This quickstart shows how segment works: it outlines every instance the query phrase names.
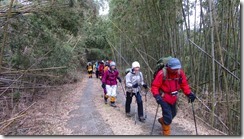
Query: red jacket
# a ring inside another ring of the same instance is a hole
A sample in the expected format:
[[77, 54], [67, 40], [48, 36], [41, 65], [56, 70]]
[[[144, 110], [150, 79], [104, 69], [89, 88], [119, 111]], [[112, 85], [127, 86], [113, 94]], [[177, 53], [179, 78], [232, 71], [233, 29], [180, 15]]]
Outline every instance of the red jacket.
[[[164, 81], [164, 77], [163, 70], [160, 70], [157, 74], [153, 81], [151, 85], [151, 91], [154, 97], [157, 95], [160, 95], [160, 89], [163, 93], [164, 92], [161, 96], [162, 96], [163, 100], [170, 104], [174, 104], [177, 100], [177, 95], [171, 95], [171, 93], [175, 91], [179, 91], [181, 88], [185, 95], [186, 95], [190, 94], [191, 90], [186, 79], [186, 76], [183, 70], [180, 70], [180, 74], [179, 76], [178, 72], [174, 74], [168, 72], [167, 70], [167, 76], [165, 80]], [[181, 84], [178, 79], [176, 80], [173, 79], [180, 78], [181, 78]]]
[[103, 76], [104, 70], [104, 64], [102, 63], [100, 64], [99, 65], [99, 69], [98, 67], [99, 75], [102, 76]]

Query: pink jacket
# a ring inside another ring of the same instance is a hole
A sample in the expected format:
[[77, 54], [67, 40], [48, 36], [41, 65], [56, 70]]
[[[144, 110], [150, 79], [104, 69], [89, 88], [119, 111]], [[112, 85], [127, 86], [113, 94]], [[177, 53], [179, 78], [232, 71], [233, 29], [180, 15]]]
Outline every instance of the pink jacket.
[[106, 84], [107, 85], [117, 85], [117, 78], [119, 74], [120, 73], [116, 70], [112, 71], [113, 70], [108, 70], [106, 71], [105, 71], [102, 79], [102, 83]]

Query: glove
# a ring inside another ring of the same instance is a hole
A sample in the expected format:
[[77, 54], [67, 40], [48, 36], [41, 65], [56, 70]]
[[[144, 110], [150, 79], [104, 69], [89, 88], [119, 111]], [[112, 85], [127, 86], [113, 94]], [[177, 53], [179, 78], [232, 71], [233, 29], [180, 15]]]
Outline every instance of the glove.
[[136, 88], [138, 87], [138, 83], [135, 84], [131, 87]]
[[156, 95], [155, 98], [157, 102], [157, 103], [162, 105], [163, 101], [161, 96], [160, 95]]
[[117, 78], [121, 84], [121, 82], [122, 82], [120, 77], [117, 77]]
[[189, 101], [187, 102], [191, 103], [194, 102], [194, 101], [196, 97], [192, 92], [188, 95]]
[[105, 89], [106, 85], [104, 83], [101, 85], [103, 89], [104, 87]]
[[143, 86], [146, 90], [148, 87], [146, 84], [143, 84]]

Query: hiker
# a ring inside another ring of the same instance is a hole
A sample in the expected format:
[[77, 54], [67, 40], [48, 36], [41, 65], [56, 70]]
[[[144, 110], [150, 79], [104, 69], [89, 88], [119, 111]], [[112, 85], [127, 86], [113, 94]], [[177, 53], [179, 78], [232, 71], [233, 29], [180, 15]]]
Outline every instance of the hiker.
[[180, 61], [176, 58], [170, 58], [167, 63], [165, 67], [156, 74], [156, 76], [151, 85], [151, 91], [157, 102], [161, 107], [162, 109], [162, 117], [157, 120], [161, 124], [162, 128], [162, 135], [170, 135], [171, 129], [170, 130], [170, 125], [173, 119], [176, 115], [176, 108], [177, 96], [179, 89], [180, 91], [181, 88], [185, 95], [189, 98], [189, 102], [194, 102], [195, 98], [196, 98], [194, 94], [191, 90], [188, 84], [185, 73], [184, 72], [181, 68], [182, 68]]
[[104, 69], [104, 73], [109, 69], [110, 63], [111, 62], [107, 61], [105, 63]]
[[146, 90], [148, 88], [146, 84], [144, 82], [142, 73], [140, 71], [140, 64], [136, 61], [132, 63], [132, 68], [129, 73], [125, 76], [126, 84], [126, 102], [125, 109], [126, 115], [127, 117], [131, 117], [130, 111], [131, 107], [132, 97], [135, 96], [138, 108], [137, 111], [138, 111], [138, 115], [139, 121], [144, 122], [145, 120], [145, 118], [143, 116], [143, 104], [142, 97], [140, 93], [143, 86]]
[[104, 61], [102, 60], [99, 64], [98, 70], [99, 72], [99, 79], [103, 80], [102, 79], [103, 74], [104, 72]]
[[116, 99], [117, 82], [117, 78], [121, 84], [121, 78], [119, 77], [119, 73], [117, 69], [116, 68], [116, 63], [112, 61], [110, 64], [110, 66], [108, 70], [104, 73], [102, 80], [102, 87], [105, 88], [106, 88], [107, 93], [104, 98], [105, 104], [107, 104], [107, 99], [110, 98], [110, 104], [112, 107], [116, 107], [115, 103]]
[[[108, 70], [109, 70], [110, 63], [107, 61], [105, 63], [105, 68], [104, 66], [103, 72], [104, 73]], [[103, 88], [104, 92], [103, 98], [104, 97], [105, 104], [107, 104], [107, 98], [106, 94], [107, 94], [106, 88], [107, 87]], [[104, 75], [105, 74], [103, 74], [103, 75]]]
[[96, 72], [96, 63], [94, 63], [93, 66], [93, 74], [97, 73]]
[[93, 68], [93, 66], [91, 62], [88, 62], [87, 65], [87, 69], [89, 78], [92, 78]]
[[95, 69], [96, 78], [99, 78], [99, 69], [98, 71], [99, 66], [99, 62], [97, 61], [96, 61], [95, 65], [96, 71]]

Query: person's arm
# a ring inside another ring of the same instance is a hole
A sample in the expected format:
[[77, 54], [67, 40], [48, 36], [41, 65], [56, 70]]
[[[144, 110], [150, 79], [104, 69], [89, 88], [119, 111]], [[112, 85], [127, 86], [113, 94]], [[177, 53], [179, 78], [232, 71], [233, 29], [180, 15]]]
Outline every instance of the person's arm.
[[189, 99], [188, 101], [192, 103], [192, 101], [193, 103], [196, 97], [195, 94], [191, 91], [190, 87], [187, 81], [185, 73], [184, 74], [183, 70], [181, 70], [181, 74], [182, 82], [180, 85], [181, 88], [183, 92]]
[[126, 87], [131, 88], [133, 85], [131, 79], [131, 75], [132, 77], [131, 73], [129, 73], [125, 76], [126, 82]]
[[147, 85], [144, 81], [143, 74], [140, 72], [141, 78], [141, 84], [146, 90], [148, 87]]
[[184, 94], [187, 96], [191, 93], [191, 90], [187, 81], [186, 75], [185, 74], [183, 70], [180, 71], [181, 80], [182, 80], [180, 84], [180, 86]]
[[158, 104], [163, 105], [163, 101], [161, 96], [160, 93], [160, 89], [163, 83], [163, 72], [161, 69], [156, 75], [156, 76], [153, 81], [151, 85], [151, 91], [154, 97]]
[[106, 81], [108, 72], [107, 71], [103, 74], [102, 79], [102, 83], [105, 84], [106, 84]]

